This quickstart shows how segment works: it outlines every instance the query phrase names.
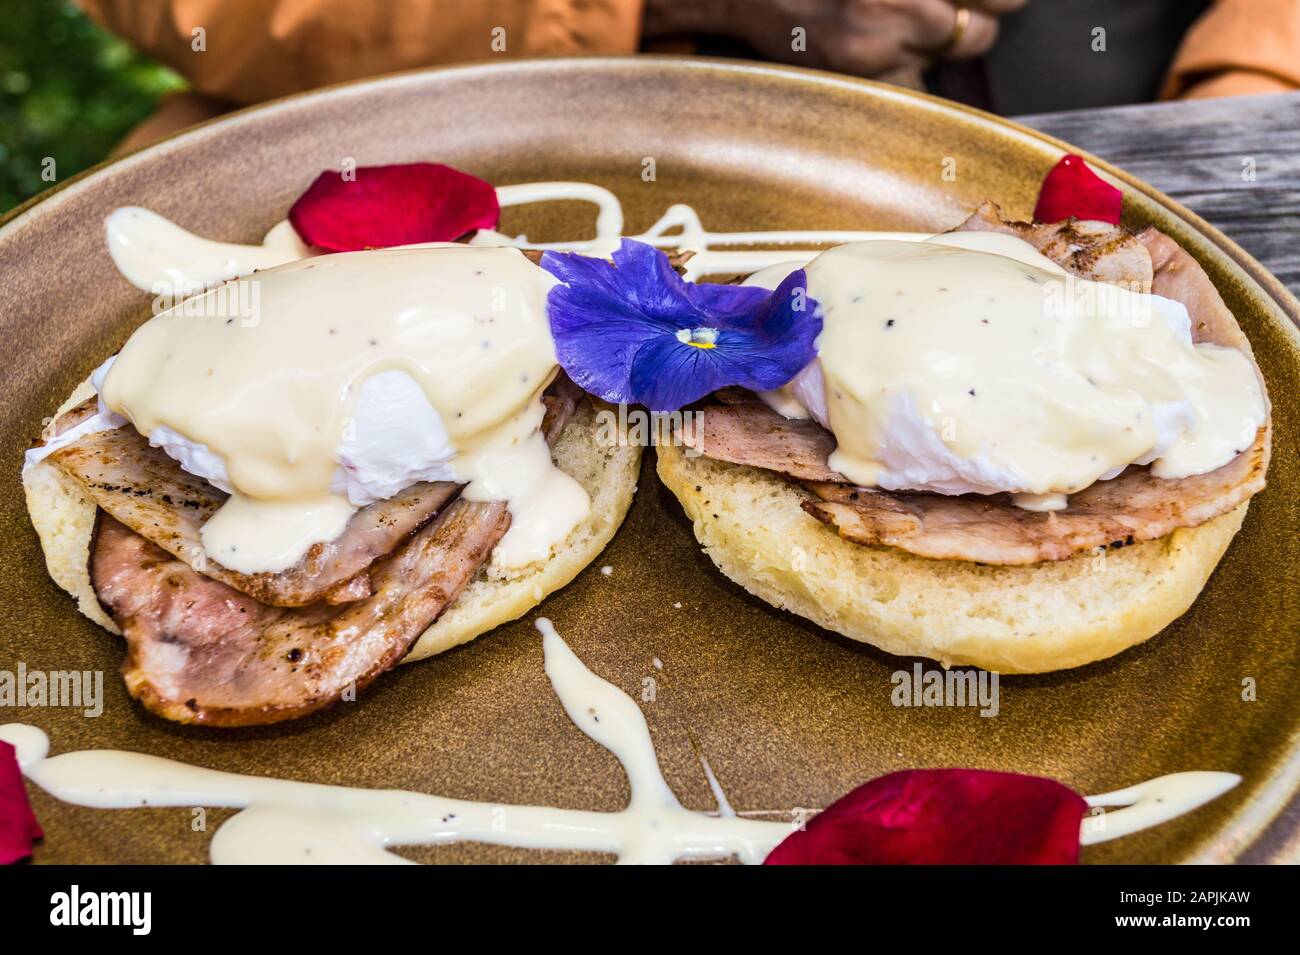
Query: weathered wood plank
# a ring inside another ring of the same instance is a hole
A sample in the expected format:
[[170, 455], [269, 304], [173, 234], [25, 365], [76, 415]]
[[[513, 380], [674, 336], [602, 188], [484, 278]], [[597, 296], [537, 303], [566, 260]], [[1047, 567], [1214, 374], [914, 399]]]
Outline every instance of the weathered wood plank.
[[1143, 105], [1018, 117], [1021, 122], [1092, 152], [1146, 181], [1191, 208], [1236, 241], [1276, 275], [1295, 293], [1300, 295], [1300, 93]]

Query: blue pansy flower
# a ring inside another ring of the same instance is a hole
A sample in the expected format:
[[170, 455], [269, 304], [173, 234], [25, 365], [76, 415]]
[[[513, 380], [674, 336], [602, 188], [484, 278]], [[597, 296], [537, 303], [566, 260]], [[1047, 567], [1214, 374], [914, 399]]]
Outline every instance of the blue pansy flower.
[[805, 272], [797, 269], [774, 291], [756, 287], [688, 282], [678, 275], [664, 252], [644, 243], [624, 238], [610, 261], [580, 254], [546, 252], [540, 264], [562, 282], [548, 293], [548, 314], [560, 365], [577, 385], [610, 403], [641, 403], [654, 412], [674, 411], [720, 388], [734, 385], [762, 392], [783, 386], [816, 357], [814, 342], [823, 327], [819, 307], [807, 294]]

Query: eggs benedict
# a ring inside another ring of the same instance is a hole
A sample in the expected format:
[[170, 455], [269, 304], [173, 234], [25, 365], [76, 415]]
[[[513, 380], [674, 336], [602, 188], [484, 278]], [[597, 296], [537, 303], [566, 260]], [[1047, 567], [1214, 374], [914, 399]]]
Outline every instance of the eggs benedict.
[[[1044, 225], [1008, 222], [988, 204], [957, 231], [925, 241], [868, 241], [832, 248], [805, 265], [808, 296], [819, 304], [823, 324], [815, 361], [778, 392], [721, 394], [702, 411], [703, 427], [682, 436], [687, 448], [660, 448], [658, 473], [684, 504], [697, 536], [723, 572], [759, 596], [839, 632], [893, 652], [1011, 672], [1051, 671], [1103, 658], [1152, 636], [1190, 606], [1242, 522], [1249, 498], [1263, 488], [1271, 430], [1267, 396], [1244, 335], [1198, 263], [1154, 228], [1134, 235], [1109, 224], [1071, 221]], [[772, 288], [798, 265], [761, 270], [747, 281]]]
[[87, 615], [127, 638], [127, 686], [149, 709], [172, 720], [242, 726], [297, 717], [346, 697], [400, 661], [438, 653], [522, 614], [567, 582], [601, 550], [627, 512], [640, 453], [632, 442], [597, 442], [594, 408], [558, 369], [545, 309], [553, 278], [518, 249], [443, 245], [343, 253], [306, 259], [237, 279], [154, 316], [67, 402], [25, 462], [23, 485], [51, 572]]

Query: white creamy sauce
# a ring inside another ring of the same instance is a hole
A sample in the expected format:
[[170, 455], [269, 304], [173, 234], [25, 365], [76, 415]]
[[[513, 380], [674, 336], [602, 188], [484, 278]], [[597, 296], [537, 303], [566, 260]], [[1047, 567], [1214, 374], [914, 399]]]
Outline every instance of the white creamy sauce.
[[[863, 485], [961, 493], [968, 484], [983, 492], [1008, 491], [1037, 495], [1072, 494], [1134, 463], [1152, 463], [1155, 475], [1174, 479], [1213, 470], [1242, 452], [1265, 419], [1265, 405], [1252, 364], [1241, 351], [1192, 342], [1186, 308], [1168, 299], [1077, 279], [1002, 254], [1009, 236], [967, 232], [963, 249], [937, 243], [867, 242], [842, 246], [820, 255], [807, 266], [809, 294], [823, 306], [825, 326], [818, 344], [831, 426], [839, 444], [830, 465]], [[950, 456], [937, 467], [886, 441], [891, 416], [923, 420], [934, 441], [934, 457]], [[1250, 421], [1249, 439], [1243, 443], [1243, 422]]]
[[[644, 715], [631, 696], [589, 671], [545, 619], [541, 618], [546, 673], [563, 707], [576, 726], [620, 760], [632, 792], [627, 808], [613, 813], [457, 800], [401, 790], [372, 790], [225, 773], [143, 754], [95, 749], [48, 756], [48, 738], [38, 727], [15, 723], [0, 726], [0, 739], [14, 746], [24, 775], [51, 795], [68, 803], [113, 810], [149, 806], [234, 808], [240, 810], [216, 831], [209, 851], [216, 864], [401, 864], [408, 861], [389, 851], [392, 847], [474, 842], [530, 848], [614, 853], [621, 863], [667, 864], [682, 859], [736, 859], [757, 864], [792, 831], [792, 823], [748, 819], [733, 812], [713, 772], [704, 765], [719, 806], [714, 815], [683, 808], [663, 776]], [[1166, 776], [1087, 800], [1095, 807], [1126, 807], [1083, 819], [1080, 839], [1085, 846], [1145, 829], [1197, 808], [1236, 785], [1240, 778], [1230, 773], [1194, 772]]]
[[100, 400], [187, 466], [233, 493], [202, 530], [203, 548], [217, 562], [241, 572], [280, 571], [296, 562], [310, 545], [339, 536], [355, 508], [390, 495], [419, 480], [462, 480], [470, 500], [509, 500], [513, 525], [494, 560], [512, 567], [543, 558], [586, 514], [590, 503], [581, 485], [555, 468], [539, 428], [543, 413], [541, 395], [557, 366], [544, 307], [555, 279], [513, 249], [442, 245], [328, 255], [300, 261], [237, 279], [152, 318], [131, 337], [102, 380]]
[[[749, 273], [748, 283], [773, 288], [795, 268], [808, 267], [810, 293], [827, 312], [820, 348], [823, 357], [787, 386], [761, 397], [786, 417], [814, 417], [835, 433], [839, 447], [830, 463], [860, 485], [955, 494], [1008, 492], [1026, 510], [1056, 510], [1068, 505], [1067, 494], [1118, 475], [1130, 464], [1149, 464], [1157, 477], [1176, 478], [1216, 469], [1249, 445], [1266, 415], [1263, 393], [1248, 359], [1240, 351], [1191, 342], [1186, 311], [1172, 300], [1074, 279], [1018, 236], [975, 232], [942, 234], [841, 230], [710, 232], [692, 207], [678, 203], [636, 239], [659, 247], [696, 253], [686, 266], [687, 277]], [[121, 209], [109, 219], [108, 244], [125, 275], [138, 285], [182, 274], [190, 284], [212, 285], [291, 255], [308, 254], [287, 223], [279, 223], [261, 246], [238, 246], [201, 239], [144, 209]], [[581, 200], [597, 206], [595, 235], [588, 239], [544, 244], [483, 229], [470, 244], [565, 250], [605, 256], [618, 246], [625, 221], [616, 195], [592, 183], [538, 182], [497, 188], [502, 207], [545, 201]], [[559, 479], [523, 481], [501, 477], [478, 486], [553, 488], [515, 509], [515, 518], [572, 515], [582, 509], [577, 489]], [[523, 561], [545, 554], [548, 532], [519, 526], [499, 549], [504, 560]]]
[[105, 221], [108, 249], [119, 272], [136, 287], [156, 295], [186, 296], [257, 270], [272, 268], [309, 256], [312, 252], [286, 220], [278, 224], [268, 232], [261, 245], [245, 245], [215, 241], [199, 237], [150, 210], [133, 206], [116, 209]]
[[[129, 282], [152, 293], [157, 282], [182, 273], [190, 286], [208, 287], [314, 253], [297, 238], [286, 219], [272, 228], [261, 246], [221, 243], [202, 238], [147, 210], [129, 206], [108, 217], [107, 240], [111, 256]], [[768, 266], [791, 261], [795, 268], [809, 261], [828, 245], [875, 239], [925, 240], [933, 233], [868, 230], [790, 230], [739, 232], [716, 232], [705, 229], [696, 211], [686, 204], [675, 204], [645, 232], [628, 237], [660, 248], [696, 252], [686, 266], [686, 276], [692, 280], [711, 275], [748, 274]], [[526, 236], [511, 236], [492, 230], [480, 230], [470, 242], [472, 246], [498, 246], [580, 252], [604, 256], [619, 247], [625, 220], [620, 202], [612, 192], [593, 184], [578, 182], [540, 182], [497, 187], [501, 207], [548, 201], [578, 200], [597, 206], [595, 235], [589, 239], [547, 243], [531, 243]], [[733, 246], [773, 245], [782, 247], [771, 251]], [[298, 253], [293, 255], [289, 237], [297, 243]]]
[[1081, 826], [1081, 843], [1086, 846], [1107, 841], [1137, 832], [1186, 813], [1217, 798], [1237, 786], [1242, 779], [1237, 774], [1211, 771], [1188, 771], [1158, 777], [1118, 791], [1085, 798], [1090, 807], [1107, 811], [1086, 816]]
[[543, 618], [539, 620], [547, 674], [568, 715], [590, 737], [619, 758], [632, 787], [628, 807], [618, 812], [595, 812], [462, 801], [412, 792], [371, 790], [287, 781], [219, 772], [141, 754], [112, 751], [83, 751], [46, 758], [48, 742], [40, 729], [18, 723], [0, 727], [0, 738], [15, 745], [24, 773], [41, 788], [67, 802], [99, 808], [127, 808], [145, 805], [234, 807], [243, 810], [222, 825], [212, 840], [211, 855], [215, 863], [403, 863], [389, 847], [469, 841], [542, 849], [583, 850], [617, 854], [622, 863], [669, 863], [682, 858], [735, 858], [757, 864], [792, 830], [789, 824], [714, 816], [682, 807], [663, 777], [644, 716], [630, 696], [589, 671]]
[[[310, 546], [341, 534], [353, 509], [388, 497], [417, 480], [468, 480], [467, 499], [510, 501], [512, 526], [491, 557], [496, 564], [515, 568], [543, 558], [588, 513], [590, 502], [580, 485], [551, 465], [548, 451], [536, 430], [541, 405], [524, 408], [519, 396], [539, 399], [543, 375], [514, 348], [511, 366], [469, 358], [465, 329], [453, 343], [418, 335], [433, 302], [444, 301], [482, 318], [489, 290], [530, 284], [514, 276], [492, 247], [551, 248], [607, 255], [619, 245], [624, 225], [623, 208], [614, 194], [592, 183], [542, 182], [498, 188], [501, 206], [560, 200], [583, 200], [597, 206], [595, 235], [588, 240], [540, 245], [485, 229], [456, 254], [461, 263], [478, 253], [497, 263], [474, 283], [456, 266], [441, 272], [441, 284], [428, 278], [429, 254], [447, 243], [319, 257], [285, 220], [274, 226], [259, 246], [205, 240], [147, 209], [124, 206], [105, 220], [110, 255], [125, 278], [170, 308], [140, 329], [122, 352], [129, 358], [101, 390], [101, 412], [76, 433], [121, 425], [124, 418], [193, 473], [234, 494], [200, 532], [205, 551], [217, 562], [244, 573], [277, 572], [294, 564]], [[639, 239], [662, 248], [694, 250], [687, 276], [748, 272], [780, 262], [806, 263], [818, 249], [730, 250], [727, 246], [831, 244], [882, 237], [924, 238], [928, 235], [867, 231], [709, 232], [691, 207], [676, 204]], [[533, 266], [532, 292], [509, 297], [505, 317], [493, 315], [498, 345], [525, 324], [533, 358], [542, 356], [536, 329], [546, 330], [544, 298], [553, 278]], [[486, 406], [497, 427], [468, 437], [458, 415], [479, 413]], [[314, 333], [331, 324], [340, 327], [339, 347], [328, 351]], [[459, 397], [433, 394], [434, 380], [455, 382]], [[28, 466], [75, 436], [29, 453]], [[464, 388], [469, 367], [481, 369], [474, 389]], [[374, 336], [383, 342], [381, 355], [366, 352]], [[507, 414], [499, 401], [481, 400], [490, 392], [515, 409]], [[183, 381], [190, 400], [176, 401]]]
[[260, 500], [235, 491], [202, 526], [200, 536], [204, 553], [224, 566], [244, 573], [277, 572], [293, 565], [315, 544], [335, 540], [343, 533], [356, 510], [344, 496], [329, 494], [305, 500]]
[[[835, 434], [838, 446], [829, 464], [859, 485], [953, 494], [1012, 492], [1018, 505], [1035, 511], [1066, 507], [1068, 494], [1121, 473], [1129, 464], [1150, 464], [1156, 477], [1177, 478], [1215, 470], [1244, 450], [1266, 418], [1266, 404], [1252, 363], [1241, 351], [1192, 342], [1187, 309], [1170, 299], [1070, 277], [1021, 239], [996, 233], [963, 232], [921, 242], [877, 241], [846, 244], [818, 255], [806, 267], [809, 295], [823, 307], [824, 330], [818, 341], [819, 359], [785, 388], [762, 396], [775, 410], [790, 417], [812, 416]], [[749, 283], [774, 289], [797, 264], [787, 263], [754, 273]]]
[[553, 545], [562, 540], [590, 512], [590, 499], [585, 490], [577, 481], [552, 465], [551, 451], [540, 431], [535, 430], [541, 419], [538, 413], [534, 429], [526, 437], [493, 443], [482, 448], [474, 456], [456, 461], [458, 479], [469, 482], [463, 494], [466, 499], [480, 501], [506, 500], [510, 502], [512, 520], [510, 528], [493, 550], [490, 560], [502, 567], [521, 567], [547, 558]]

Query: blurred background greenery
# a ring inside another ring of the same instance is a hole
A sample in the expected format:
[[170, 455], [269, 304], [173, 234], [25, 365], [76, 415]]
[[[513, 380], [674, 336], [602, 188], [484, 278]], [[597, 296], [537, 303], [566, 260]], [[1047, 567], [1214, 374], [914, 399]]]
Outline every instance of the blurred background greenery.
[[124, 133], [150, 113], [161, 96], [186, 85], [177, 74], [140, 56], [124, 43], [96, 26], [71, 3], [64, 0], [1, 0], [0, 5], [0, 213], [103, 159]]

